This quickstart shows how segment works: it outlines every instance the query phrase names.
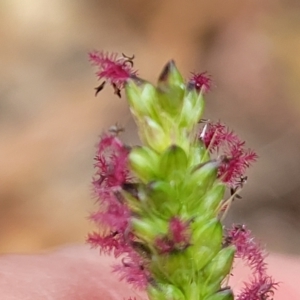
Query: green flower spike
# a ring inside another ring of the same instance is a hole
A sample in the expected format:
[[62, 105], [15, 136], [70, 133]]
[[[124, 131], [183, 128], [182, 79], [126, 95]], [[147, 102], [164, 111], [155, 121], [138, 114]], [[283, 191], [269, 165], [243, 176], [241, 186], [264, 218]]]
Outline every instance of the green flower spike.
[[[156, 88], [149, 83], [134, 77], [128, 80], [125, 86], [126, 93], [130, 107], [139, 128], [139, 132], [144, 145], [131, 150], [129, 157], [130, 168], [134, 173], [139, 184], [138, 194], [144, 194], [144, 199], [135, 202], [136, 214], [131, 220], [132, 231], [138, 240], [146, 245], [150, 252], [147, 267], [151, 275], [148, 286], [149, 299], [160, 300], [228, 300], [233, 298], [230, 290], [222, 290], [222, 283], [231, 270], [235, 249], [231, 247], [222, 247], [223, 233], [222, 226], [218, 218], [219, 211], [217, 210], [224, 196], [225, 186], [217, 178], [218, 168], [222, 162], [216, 160], [212, 160], [203, 144], [199, 140], [195, 134], [195, 129], [202, 116], [204, 105], [203, 94], [191, 82], [186, 85], [174, 62], [170, 61], [164, 69], [160, 77]], [[132, 202], [131, 196], [125, 193], [125, 198]]]
[[[235, 300], [262, 299], [269, 299], [278, 285], [267, 272], [264, 253], [244, 225], [235, 225], [226, 231], [221, 223], [234, 199], [239, 197], [239, 193], [247, 179], [244, 172], [257, 157], [254, 151], [245, 148], [239, 137], [221, 123], [213, 123], [202, 119], [204, 104], [203, 93], [209, 91], [211, 80], [205, 72], [192, 74], [190, 80], [186, 83], [172, 60], [168, 63], [160, 76], [156, 87], [137, 77], [137, 71], [133, 70], [133, 56], [129, 57], [123, 54], [120, 58], [116, 53], [92, 52], [89, 59], [99, 68], [97, 75], [103, 81], [96, 89], [96, 95], [104, 88], [105, 82], [110, 83], [116, 95], [121, 96], [121, 89], [125, 89], [130, 108], [138, 127], [142, 146], [127, 148], [118, 138], [118, 130], [112, 134], [102, 135], [96, 158], [97, 173], [93, 182], [99, 201], [99, 210], [90, 218], [100, 225], [100, 233], [89, 234], [88, 241], [94, 246], [98, 246], [102, 252], [122, 257], [121, 264], [113, 268], [120, 276], [135, 287], [147, 291], [150, 300], [234, 300], [233, 292], [228, 285], [234, 257], [243, 259], [250, 268], [252, 276], [237, 295]], [[231, 195], [227, 201], [224, 197], [226, 186], [230, 191]]]

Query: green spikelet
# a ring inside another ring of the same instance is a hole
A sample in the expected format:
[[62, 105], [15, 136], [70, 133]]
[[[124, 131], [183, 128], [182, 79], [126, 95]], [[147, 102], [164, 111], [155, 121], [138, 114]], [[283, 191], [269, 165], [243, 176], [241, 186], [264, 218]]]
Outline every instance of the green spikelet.
[[[137, 182], [135, 195], [125, 190], [123, 194], [128, 207], [132, 209], [131, 228], [137, 238], [148, 250], [148, 262], [147, 267], [151, 276], [148, 286], [148, 293], [149, 299], [156, 300], [233, 300], [233, 295], [231, 289], [225, 289], [222, 285], [231, 270], [235, 248], [222, 246], [223, 234], [223, 227], [218, 217], [218, 208], [224, 196], [225, 187], [217, 178], [217, 173], [220, 162], [210, 158], [208, 152], [195, 135], [196, 126], [203, 114], [204, 104], [203, 94], [196, 89], [192, 84], [186, 84], [172, 60], [167, 64], [159, 78], [157, 87], [143, 80], [136, 78], [130, 79], [126, 84], [126, 93], [130, 107], [138, 126], [143, 146], [132, 149], [129, 158], [129, 165], [136, 177]], [[177, 226], [183, 225], [183, 229], [175, 229], [170, 225], [173, 219], [179, 220]]]

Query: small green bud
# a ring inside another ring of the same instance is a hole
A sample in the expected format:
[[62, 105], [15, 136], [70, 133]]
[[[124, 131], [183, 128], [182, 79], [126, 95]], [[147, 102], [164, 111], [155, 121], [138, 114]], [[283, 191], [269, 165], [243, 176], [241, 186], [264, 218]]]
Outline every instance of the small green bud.
[[229, 274], [231, 270], [235, 252], [235, 247], [228, 247], [221, 249], [211, 262], [207, 265], [203, 271], [206, 276], [208, 279], [208, 283], [213, 283], [220, 282]]
[[149, 184], [147, 189], [147, 193], [149, 197], [148, 202], [151, 207], [150, 203], [153, 203], [153, 207], [154, 206], [156, 211], [157, 211], [161, 214], [163, 214], [166, 219], [172, 217], [170, 216], [176, 215], [179, 207], [181, 206], [179, 202], [177, 201], [176, 196], [176, 192], [169, 182], [163, 181], [154, 181]]
[[220, 162], [213, 160], [206, 162], [199, 165], [191, 171], [190, 177], [188, 181], [186, 183], [185, 189], [187, 194], [192, 194], [194, 195], [194, 199], [199, 199], [203, 197], [205, 193], [209, 190], [215, 181], [217, 177], [217, 174], [219, 163]]
[[153, 267], [163, 270], [164, 274], [169, 274], [169, 279], [172, 283], [176, 284], [181, 285], [185, 282], [190, 283], [193, 272], [190, 271], [193, 266], [193, 261], [189, 259], [189, 257], [185, 250], [180, 250], [176, 252], [176, 251], [169, 253], [165, 253], [161, 255], [156, 255], [155, 259], [153, 259]]
[[[199, 165], [201, 162], [206, 161], [210, 159], [209, 157], [203, 157], [206, 156], [207, 150], [203, 143], [199, 141], [195, 141], [189, 148], [189, 165], [194, 166]], [[208, 159], [203, 159], [206, 158]]]
[[154, 179], [158, 168], [159, 158], [159, 157], [154, 151], [147, 147], [136, 147], [131, 150], [129, 156], [129, 161], [131, 168], [144, 182], [148, 182]]
[[165, 178], [167, 180], [181, 180], [184, 175], [185, 177], [185, 173], [187, 166], [187, 157], [185, 151], [180, 147], [176, 145], [172, 145], [167, 149], [164, 152], [161, 157], [160, 164], [160, 174], [161, 178]]
[[216, 160], [211, 160], [204, 163], [200, 164], [193, 169], [191, 173], [191, 180], [195, 183], [200, 183], [203, 185], [208, 185], [210, 181], [211, 182], [214, 182], [216, 178], [217, 174], [218, 167], [220, 166], [220, 162]]
[[161, 152], [165, 150], [171, 142], [171, 138], [159, 124], [151, 118], [145, 117], [144, 120], [144, 127], [140, 132], [141, 136], [143, 139], [145, 143], [158, 152]]
[[159, 78], [157, 86], [157, 92], [159, 99], [160, 105], [165, 111], [171, 115], [180, 113], [181, 108], [185, 90], [185, 85], [184, 80], [177, 68], [173, 60], [169, 62], [164, 68]]
[[199, 297], [201, 285], [194, 281], [191, 281], [189, 285], [185, 291], [186, 299], [198, 299], [201, 297]]
[[163, 201], [174, 200], [172, 199], [175, 194], [174, 191], [175, 190], [171, 188], [169, 183], [165, 181], [157, 180], [158, 181], [153, 181], [147, 186], [148, 196], [152, 198], [159, 203]]
[[226, 188], [224, 184], [220, 182], [215, 182], [211, 188], [211, 189], [206, 192], [204, 196], [200, 199], [195, 199], [197, 200], [194, 205], [194, 209], [198, 209], [199, 212], [204, 212], [210, 214], [211, 216], [216, 214], [216, 210], [218, 207], [221, 201], [223, 200]]
[[191, 225], [192, 232], [191, 245], [187, 250], [187, 251], [191, 252], [191, 256], [194, 257], [194, 261], [195, 265], [198, 270], [202, 269], [220, 250], [223, 237], [223, 232], [221, 222], [216, 218], [210, 220], [204, 219], [195, 220]]
[[186, 127], [190, 130], [196, 125], [201, 118], [202, 115], [204, 110], [205, 104], [204, 98], [202, 93], [200, 93], [194, 88], [192, 89], [187, 91], [186, 95], [184, 97], [183, 104], [180, 117], [179, 126]]
[[156, 88], [150, 83], [139, 78], [134, 78], [128, 80], [125, 86], [126, 95], [129, 102], [132, 113], [139, 119], [141, 119], [145, 116], [149, 116], [153, 119], [156, 115], [155, 109], [156, 103], [155, 104], [156, 97]]
[[183, 78], [181, 74], [177, 68], [175, 63], [174, 60], [170, 60], [165, 66], [162, 71], [159, 77], [158, 82], [158, 88], [162, 89], [166, 89], [170, 87], [177, 87], [182, 89], [185, 88], [185, 83]]

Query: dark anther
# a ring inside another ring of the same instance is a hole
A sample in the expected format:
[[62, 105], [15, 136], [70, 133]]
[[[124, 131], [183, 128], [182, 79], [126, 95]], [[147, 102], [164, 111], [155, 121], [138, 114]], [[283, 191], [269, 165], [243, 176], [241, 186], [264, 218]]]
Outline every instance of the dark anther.
[[99, 86], [95, 88], [96, 92], [95, 91], [95, 95], [96, 97], [98, 93], [103, 90], [103, 89], [105, 85], [106, 81], [103, 81]]
[[114, 94], [118, 95], [119, 98], [121, 98], [121, 91], [117, 86], [115, 83], [112, 83], [113, 88], [114, 90]]
[[138, 184], [136, 183], [128, 183], [130, 182], [126, 183], [126, 181], [122, 186], [123, 190], [124, 190], [130, 194], [134, 197], [138, 199], [139, 198], [138, 195]]
[[125, 58], [127, 58], [127, 59], [132, 61], [135, 57], [135, 55], [132, 55], [132, 57], [130, 57], [126, 55], [123, 53], [122, 52], [122, 56]]
[[126, 55], [123, 53], [122, 52], [122, 56], [127, 59], [123, 61], [125, 62], [122, 64], [126, 65], [128, 62], [131, 66], [132, 68], [134, 64], [133, 61], [134, 57], [135, 59], [135, 55], [132, 55], [132, 57], [130, 57]]
[[147, 247], [148, 246], [140, 242], [134, 241], [130, 241], [131, 246], [141, 255], [146, 258], [150, 258], [151, 256], [151, 250]]
[[238, 188], [239, 187], [232, 188], [231, 186], [230, 191], [230, 195], [233, 196], [234, 194], [234, 199], [237, 198], [238, 199], [242, 199], [242, 198], [239, 194], [235, 194]]
[[239, 194], [236, 194], [236, 191], [241, 188], [243, 188], [244, 185], [247, 181], [248, 178], [249, 177], [241, 175], [243, 176], [240, 176], [240, 178], [237, 182], [237, 186], [233, 188], [234, 187], [230, 188], [231, 197], [232, 196], [235, 194], [234, 198], [242, 199], [242, 198]]
[[227, 236], [227, 238], [226, 236], [222, 244], [222, 247], [225, 248], [231, 245], [232, 243], [233, 238], [231, 236]]
[[113, 192], [114, 194], [114, 195], [119, 202], [119, 203], [123, 204], [124, 203], [124, 199], [120, 191], [117, 190]]
[[239, 178], [241, 179], [237, 182], [242, 186], [243, 186], [243, 184], [247, 182], [248, 177], [247, 176], [243, 176], [243, 175]]
[[120, 134], [120, 133], [125, 131], [124, 127], [120, 126], [117, 122], [116, 124], [110, 127], [108, 131], [116, 135], [116, 136]]
[[225, 164], [228, 164], [232, 159], [232, 157], [224, 155], [221, 155], [220, 158], [221, 162]]
[[202, 123], [206, 124], [210, 122], [210, 119], [206, 119], [202, 118], [198, 121], [198, 123]]
[[238, 231], [245, 232], [246, 230], [245, 225], [237, 224], [233, 227]]

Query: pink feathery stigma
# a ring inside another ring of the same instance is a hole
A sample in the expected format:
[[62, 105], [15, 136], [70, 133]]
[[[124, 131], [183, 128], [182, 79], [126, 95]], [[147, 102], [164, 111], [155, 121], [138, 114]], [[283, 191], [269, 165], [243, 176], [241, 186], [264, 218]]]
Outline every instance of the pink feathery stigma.
[[187, 232], [188, 228], [188, 223], [186, 222], [184, 222], [177, 217], [174, 217], [170, 220], [169, 225], [169, 230], [174, 242], [177, 244], [181, 244], [182, 243], [187, 244], [189, 241], [189, 236]]
[[211, 87], [211, 83], [212, 81], [211, 77], [206, 73], [208, 72], [203, 72], [201, 73], [191, 73], [192, 75], [189, 81], [190, 83], [194, 84], [195, 88], [199, 91], [203, 91], [204, 93], [209, 91]]
[[242, 185], [243, 181], [242, 178], [245, 178], [244, 174], [251, 164], [256, 161], [257, 157], [256, 153], [249, 149], [244, 149], [243, 145], [236, 145], [231, 147], [228, 151], [224, 151], [225, 157], [226, 157], [223, 162], [218, 171], [218, 176], [222, 181], [226, 183], [231, 187], [235, 188]]
[[244, 260], [256, 274], [260, 276], [266, 273], [267, 265], [265, 261], [266, 254], [259, 244], [257, 244], [252, 235], [250, 230], [247, 229], [245, 225], [233, 225], [231, 229], [227, 231], [227, 239], [230, 243], [236, 247], [236, 252], [235, 256]]
[[231, 229], [227, 231], [227, 235], [225, 239], [225, 245], [234, 245], [236, 249], [235, 257], [243, 260], [248, 265], [252, 272], [252, 277], [250, 283], [246, 282], [245, 281], [244, 286], [237, 298], [237, 300], [268, 300], [273, 294], [278, 285], [267, 273], [267, 263], [265, 262], [266, 254], [260, 245], [256, 243], [250, 231], [243, 225], [234, 225]]
[[93, 232], [88, 235], [87, 242], [90, 243], [93, 248], [99, 248], [101, 253], [114, 255], [116, 258], [122, 255], [126, 257], [133, 250], [128, 243], [125, 232], [128, 226], [126, 226], [125, 230], [116, 231], [109, 228], [103, 228], [104, 226], [99, 227], [102, 228], [100, 232]]
[[279, 284], [275, 282], [274, 281], [271, 276], [264, 276], [266, 277], [258, 278], [260, 279], [255, 278], [249, 283], [244, 283], [244, 287], [242, 289], [240, 293], [237, 297], [236, 300], [273, 300], [274, 291], [276, 290]]
[[161, 236], [163, 237], [157, 237], [155, 240], [155, 245], [160, 254], [166, 254], [171, 252], [174, 251], [175, 247], [174, 242], [171, 240], [166, 236]]
[[102, 190], [107, 191], [107, 189], [121, 187], [126, 181], [130, 180], [129, 175], [129, 171], [127, 167], [128, 159], [128, 149], [116, 136], [107, 134], [102, 136], [100, 141], [98, 145], [97, 154], [95, 159], [96, 176], [99, 179], [94, 179], [93, 183], [95, 188], [95, 192]]
[[239, 137], [231, 130], [223, 124], [219, 122], [213, 123], [212, 121], [211, 123], [207, 123], [207, 126], [205, 126], [205, 131], [203, 135], [201, 135], [201, 138], [205, 145], [210, 151], [210, 152], [217, 151], [223, 146], [235, 144], [240, 144], [241, 142]]
[[211, 153], [216, 153], [216, 156], [223, 157], [221, 166], [219, 168], [218, 172], [218, 176], [224, 183], [228, 184], [231, 188], [235, 188], [241, 185], [241, 178], [243, 178], [247, 169], [251, 164], [257, 160], [257, 154], [253, 150], [245, 148], [245, 142], [240, 140], [237, 134], [230, 130], [224, 125], [219, 122], [215, 123], [211, 123], [205, 124], [204, 128], [200, 134], [199, 137], [210, 152]]
[[114, 231], [121, 232], [125, 232], [128, 225], [128, 221], [130, 217], [130, 212], [127, 207], [122, 204], [123, 203], [118, 202], [118, 199], [112, 197], [111, 195], [111, 199], [107, 198], [104, 199], [101, 206], [101, 210], [91, 214], [90, 219], [99, 225]]
[[120, 96], [120, 90], [123, 88], [126, 81], [128, 79], [132, 76], [137, 76], [137, 71], [133, 69], [133, 62], [134, 56], [128, 57], [124, 55], [120, 56], [116, 53], [101, 52], [95, 51], [90, 53], [89, 54], [89, 59], [93, 65], [98, 67], [97, 75], [99, 79], [104, 79], [105, 81], [100, 84], [96, 89], [96, 94], [101, 91], [104, 87], [106, 81], [108, 81], [113, 87], [117, 95]]
[[184, 222], [177, 217], [173, 217], [169, 222], [169, 230], [168, 235], [162, 236], [157, 237], [155, 241], [156, 246], [160, 253], [164, 253], [162, 254], [169, 253], [175, 251], [181, 250], [186, 248], [189, 244], [190, 237], [188, 233], [188, 222]]
[[122, 256], [123, 260], [121, 264], [114, 267], [114, 271], [118, 272], [120, 277], [137, 288], [145, 288], [147, 283], [147, 276], [142, 263], [142, 259], [132, 246], [132, 242], [134, 238], [128, 227], [131, 214], [129, 209], [124, 202], [120, 193], [122, 186], [131, 182], [130, 172], [127, 167], [129, 150], [114, 134], [103, 134], [97, 148], [96, 163], [95, 162], [96, 173], [93, 182], [95, 195], [98, 199], [99, 207], [98, 211], [90, 215], [90, 219], [96, 223], [101, 229], [100, 233], [94, 232], [88, 235], [87, 241], [94, 247], [99, 247], [101, 253], [108, 254], [112, 254], [116, 257]]
[[97, 223], [105, 225], [113, 231], [123, 232], [126, 230], [130, 213], [128, 209], [118, 197], [118, 192], [123, 184], [130, 180], [129, 171], [127, 167], [128, 155], [128, 149], [115, 135], [103, 135], [98, 145], [98, 148], [95, 165], [96, 171], [95, 177], [93, 181], [95, 195], [99, 201], [100, 207], [99, 211], [91, 215], [91, 219]]
[[94, 233], [90, 234], [88, 238], [88, 242], [94, 247], [100, 247], [100, 253], [107, 254], [113, 254], [116, 258], [123, 257], [122, 262], [113, 266], [113, 271], [119, 274], [120, 280], [124, 280], [135, 288], [140, 289], [145, 289], [148, 281], [149, 275], [143, 266], [143, 260], [131, 246], [130, 248], [128, 241], [120, 233], [114, 232], [106, 236], [103, 236], [98, 233]]
[[89, 234], [87, 240], [93, 248], [100, 247], [100, 252], [105, 254], [109, 254], [113, 253], [114, 250], [119, 248], [120, 247], [118, 239], [114, 237], [116, 237], [118, 233], [116, 232], [112, 232], [112, 233], [105, 236], [100, 234], [101, 233], [94, 232], [90, 234]]
[[149, 275], [145, 269], [144, 268], [143, 263], [141, 259], [137, 254], [132, 251], [127, 257], [122, 259], [122, 263], [117, 265], [113, 265], [113, 272], [117, 272], [120, 276], [120, 280], [124, 280], [128, 283], [132, 285], [135, 289], [144, 290], [146, 289], [148, 282]]

